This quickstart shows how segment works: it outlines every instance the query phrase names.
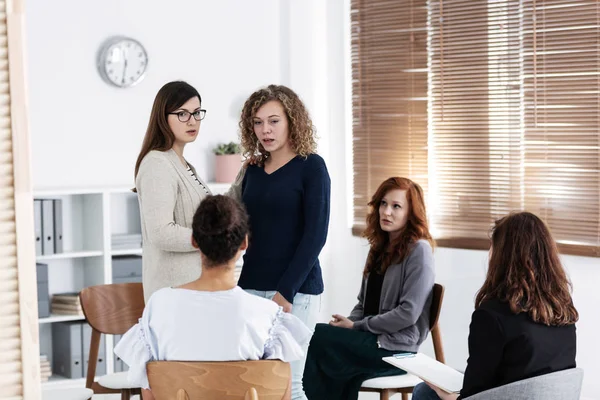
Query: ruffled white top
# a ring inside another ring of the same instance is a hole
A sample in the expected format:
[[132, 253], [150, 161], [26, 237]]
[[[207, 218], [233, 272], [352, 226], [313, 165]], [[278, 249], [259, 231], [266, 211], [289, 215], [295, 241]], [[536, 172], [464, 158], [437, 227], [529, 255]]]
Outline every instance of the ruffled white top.
[[274, 302], [248, 293], [238, 287], [226, 291], [210, 292], [173, 288], [160, 289], [151, 296], [138, 323], [126, 332], [113, 351], [129, 366], [128, 380], [131, 384], [148, 390], [149, 386], [146, 371], [146, 363], [153, 360], [188, 361], [232, 361], [270, 359], [278, 359], [288, 362], [300, 359], [303, 355], [302, 347], [309, 343], [312, 333], [296, 316], [285, 312]]

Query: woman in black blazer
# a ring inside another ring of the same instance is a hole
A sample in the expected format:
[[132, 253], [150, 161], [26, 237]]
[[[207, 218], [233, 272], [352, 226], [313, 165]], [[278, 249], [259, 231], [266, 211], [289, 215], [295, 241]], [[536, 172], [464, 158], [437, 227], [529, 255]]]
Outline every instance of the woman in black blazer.
[[[544, 222], [536, 216], [527, 212], [519, 212], [497, 220], [492, 232], [489, 266], [485, 282], [477, 295], [469, 333], [469, 355], [460, 398], [466, 398], [480, 392], [520, 380], [575, 367], [576, 345], [576, 332], [575, 323], [579, 318], [571, 297], [571, 286], [560, 260], [556, 244]], [[412, 400], [457, 399], [459, 394], [449, 394], [434, 386], [422, 383], [415, 388]]]

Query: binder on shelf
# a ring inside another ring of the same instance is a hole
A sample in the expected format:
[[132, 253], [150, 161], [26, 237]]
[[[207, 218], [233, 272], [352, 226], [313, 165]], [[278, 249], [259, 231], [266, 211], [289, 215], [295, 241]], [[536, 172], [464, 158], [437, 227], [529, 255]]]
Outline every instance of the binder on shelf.
[[54, 247], [55, 253], [63, 253], [63, 248], [62, 211], [62, 200], [56, 198], [53, 202], [53, 216], [54, 238]]
[[35, 242], [36, 256], [40, 256], [43, 254], [42, 247], [42, 200], [34, 200], [34, 222]]
[[53, 352], [52, 369], [53, 373], [72, 379], [85, 377], [84, 373], [82, 351], [82, 322], [60, 322], [52, 324], [52, 344]]
[[133, 255], [131, 256], [112, 256], [112, 283], [129, 283], [142, 282], [142, 257]]
[[[89, 360], [90, 345], [91, 341], [92, 330], [91, 326], [87, 323], [82, 323], [82, 338], [84, 367], [84, 375], [88, 376], [87, 375]], [[97, 361], [95, 375], [98, 376], [106, 375], [106, 356], [105, 335], [101, 335]]]
[[38, 296], [38, 318], [44, 318], [49, 317], [50, 313], [49, 293], [48, 274], [48, 265], [41, 263], [36, 263], [37, 294]]
[[43, 255], [50, 255], [54, 254], [54, 229], [53, 204], [53, 200], [42, 200], [42, 235], [43, 239], [42, 250]]

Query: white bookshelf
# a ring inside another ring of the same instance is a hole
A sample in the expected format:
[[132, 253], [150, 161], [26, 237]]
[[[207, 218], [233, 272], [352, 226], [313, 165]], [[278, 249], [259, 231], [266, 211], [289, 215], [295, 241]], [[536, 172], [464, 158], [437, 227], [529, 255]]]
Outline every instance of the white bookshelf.
[[[141, 226], [137, 194], [132, 192], [130, 187], [104, 187], [106, 188], [48, 189], [34, 191], [34, 199], [61, 199], [62, 205], [63, 252], [58, 254], [36, 256], [36, 262], [48, 264], [48, 286], [50, 298], [53, 294], [67, 292], [78, 292], [88, 286], [112, 283], [112, 258], [115, 256], [142, 255], [142, 249], [138, 247], [127, 249], [111, 249], [111, 237], [115, 234], [141, 234]], [[52, 323], [69, 321], [85, 321], [84, 316], [51, 314], [48, 318], [39, 318], [40, 344], [40, 353], [47, 354], [52, 361]], [[85, 379], [70, 379], [54, 374], [48, 381], [41, 384], [45, 387], [81, 387], [85, 385]], [[114, 372], [113, 335], [106, 335], [106, 369], [108, 374]], [[213, 184], [208, 185], [214, 194], [222, 194], [226, 192], [230, 184]]]

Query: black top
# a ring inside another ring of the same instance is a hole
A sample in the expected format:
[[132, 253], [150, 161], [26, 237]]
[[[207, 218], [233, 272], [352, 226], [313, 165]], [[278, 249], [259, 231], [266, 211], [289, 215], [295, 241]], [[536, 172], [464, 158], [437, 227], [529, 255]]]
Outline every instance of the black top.
[[379, 314], [379, 310], [381, 294], [384, 278], [384, 274], [375, 271], [370, 273], [367, 279], [367, 284], [364, 303], [364, 317], [377, 315]]
[[483, 303], [472, 315], [469, 337], [469, 357], [464, 377], [463, 387], [461, 391], [461, 399], [483, 391], [517, 381], [562, 370], [576, 368], [576, 328], [574, 324], [560, 327], [543, 325], [535, 322], [525, 313], [513, 314], [508, 304], [495, 300], [490, 300]]
[[244, 289], [253, 289], [263, 291], [277, 291], [292, 304], [296, 293], [317, 295], [323, 292], [322, 273], [318, 257], [325, 243], [328, 229], [330, 206], [330, 180], [324, 160], [318, 154], [312, 154], [305, 158], [298, 156], [269, 175], [262, 166], [248, 165], [242, 184], [242, 199], [250, 218], [250, 244], [244, 256], [244, 262], [238, 285]]

